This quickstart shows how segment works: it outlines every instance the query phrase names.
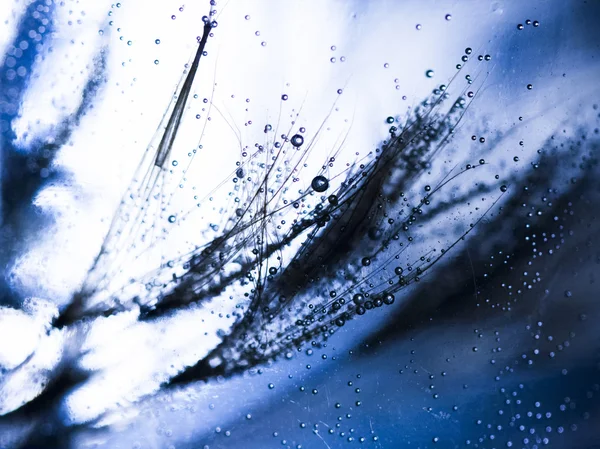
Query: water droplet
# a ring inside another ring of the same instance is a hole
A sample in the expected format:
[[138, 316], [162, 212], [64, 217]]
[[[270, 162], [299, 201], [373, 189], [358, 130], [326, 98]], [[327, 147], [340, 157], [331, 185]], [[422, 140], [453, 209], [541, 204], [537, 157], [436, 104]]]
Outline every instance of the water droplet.
[[434, 75], [434, 70], [429, 69], [429, 70], [426, 71], [425, 74], [427, 78], [432, 78]]
[[329, 187], [329, 183], [328, 179], [323, 176], [319, 175], [314, 178], [311, 183], [311, 187], [317, 192], [322, 192], [326, 191]]
[[170, 215], [168, 218], [169, 223], [175, 223], [176, 219], [176, 216], [174, 215]]
[[452, 15], [450, 14], [446, 14], [445, 16], [445, 20], [450, 21], [452, 19]]
[[298, 134], [295, 134], [290, 140], [290, 141], [293, 146], [298, 148], [299, 147], [304, 143], [304, 137]]

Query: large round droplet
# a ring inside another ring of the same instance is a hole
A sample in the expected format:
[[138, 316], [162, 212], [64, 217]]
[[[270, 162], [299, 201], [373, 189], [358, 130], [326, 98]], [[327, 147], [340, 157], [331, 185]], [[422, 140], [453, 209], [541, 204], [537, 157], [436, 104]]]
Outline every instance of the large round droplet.
[[352, 299], [355, 305], [356, 304], [358, 306], [363, 304], [365, 299], [364, 295], [359, 293], [356, 294], [352, 296], [354, 297]]
[[297, 148], [301, 146], [304, 142], [304, 137], [298, 134], [295, 134], [290, 140], [291, 144], [295, 147]]
[[329, 187], [329, 183], [328, 179], [323, 176], [319, 175], [314, 178], [311, 183], [311, 187], [317, 192], [322, 192], [326, 191]]

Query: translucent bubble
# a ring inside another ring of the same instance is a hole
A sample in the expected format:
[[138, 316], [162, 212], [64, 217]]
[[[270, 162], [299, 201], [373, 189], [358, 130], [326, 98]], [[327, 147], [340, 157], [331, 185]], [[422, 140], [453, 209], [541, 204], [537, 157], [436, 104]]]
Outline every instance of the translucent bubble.
[[314, 177], [311, 183], [311, 187], [317, 192], [322, 192], [326, 191], [329, 187], [329, 183], [328, 179], [321, 175]]
[[434, 70], [430, 69], [426, 71], [425, 74], [427, 78], [432, 78], [434, 75]]
[[422, 25], [421, 24], [417, 24], [416, 26], [416, 30], [420, 30], [422, 29]]
[[295, 134], [290, 140], [291, 144], [295, 147], [299, 147], [303, 144], [304, 140], [303, 136], [299, 135], [300, 134]]
[[450, 21], [452, 19], [452, 15], [450, 14], [446, 14], [445, 16], [445, 20]]
[[158, 44], [156, 45], [160, 44], [161, 40], [160, 42], [160, 39], [156, 39], [155, 42], [155, 44]]
[[176, 216], [174, 215], [170, 215], [168, 218], [169, 223], [175, 223], [176, 219]]

